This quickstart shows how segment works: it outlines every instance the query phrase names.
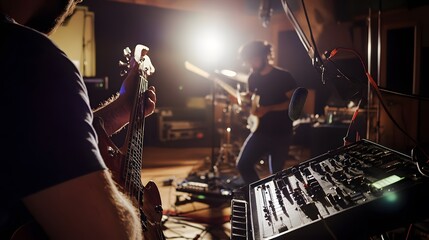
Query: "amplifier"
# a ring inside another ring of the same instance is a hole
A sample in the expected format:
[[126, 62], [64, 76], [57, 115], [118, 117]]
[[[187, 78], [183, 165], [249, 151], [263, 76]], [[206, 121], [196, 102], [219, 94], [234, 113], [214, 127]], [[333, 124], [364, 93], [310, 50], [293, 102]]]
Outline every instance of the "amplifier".
[[160, 140], [163, 141], [186, 140], [184, 139], [201, 139], [205, 137], [206, 133], [205, 127], [203, 123], [196, 122], [182, 121], [162, 121], [160, 128]]
[[206, 138], [207, 132], [207, 125], [205, 115], [205, 111], [199, 111], [192, 109], [179, 109], [165, 108], [161, 108], [156, 110], [158, 117], [158, 135], [161, 142], [175, 141], [182, 140], [200, 140]]
[[417, 168], [417, 164], [408, 156], [367, 140], [362, 140], [349, 145], [338, 148], [289, 168], [253, 183], [233, 196], [231, 203], [231, 239], [286, 239], [290, 240], [299, 239], [365, 239], [401, 227], [406, 227], [411, 223], [429, 218], [429, 196], [427, 192], [429, 188], [429, 180]]
[[109, 88], [109, 79], [106, 75], [105, 77], [85, 77], [83, 78], [86, 86], [89, 88], [100, 89], [108, 90]]

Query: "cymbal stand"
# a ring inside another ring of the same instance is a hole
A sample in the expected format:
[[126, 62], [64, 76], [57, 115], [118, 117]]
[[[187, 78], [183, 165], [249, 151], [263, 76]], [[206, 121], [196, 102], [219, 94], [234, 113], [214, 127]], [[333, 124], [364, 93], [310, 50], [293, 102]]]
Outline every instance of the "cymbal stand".
[[[221, 139], [219, 153], [215, 165], [218, 169], [218, 171], [221, 170], [227, 170], [231, 168], [235, 169], [235, 160], [237, 156], [234, 152], [233, 149], [233, 144], [231, 143], [232, 119], [232, 107], [230, 103], [228, 103], [226, 107], [223, 110], [223, 121], [225, 124], [223, 131], [223, 136]], [[225, 163], [222, 167], [220, 163]], [[228, 169], [221, 168], [225, 167]]]
[[208, 183], [209, 188], [214, 189], [212, 188], [216, 188], [216, 178], [218, 174], [217, 169], [215, 165], [215, 159], [214, 161], [215, 153], [215, 147], [214, 145], [216, 137], [215, 131], [216, 133], [216, 126], [215, 107], [216, 87], [216, 83], [214, 80], [213, 83], [211, 87], [211, 95], [212, 93], [211, 100], [212, 113], [211, 136], [211, 153], [210, 164], [210, 168], [206, 175]]
[[[208, 187], [211, 189], [221, 188], [224, 184], [220, 178], [220, 174], [230, 172], [236, 170], [235, 165], [235, 160], [238, 154], [234, 154], [233, 148], [233, 144], [231, 142], [231, 136], [232, 110], [232, 105], [228, 100], [226, 107], [222, 111], [222, 117], [221, 121], [223, 125], [222, 133], [220, 139], [220, 147], [216, 159], [212, 147], [212, 156], [211, 167], [207, 175], [208, 181]], [[212, 129], [214, 129], [217, 127], [213, 124]], [[229, 182], [235, 179], [230, 179], [226, 181]]]

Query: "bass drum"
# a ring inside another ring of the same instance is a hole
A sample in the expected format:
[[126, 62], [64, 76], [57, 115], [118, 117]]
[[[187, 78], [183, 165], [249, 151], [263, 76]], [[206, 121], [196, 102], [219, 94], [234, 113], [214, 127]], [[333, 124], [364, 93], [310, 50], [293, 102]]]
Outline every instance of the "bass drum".
[[249, 108], [243, 106], [238, 104], [231, 99], [223, 95], [215, 95], [215, 101], [212, 101], [212, 96], [206, 96], [206, 105], [210, 110], [212, 118], [211, 121], [214, 121], [214, 125], [217, 133], [220, 138], [221, 143], [232, 144], [241, 146], [247, 136], [250, 132], [247, 126], [247, 119], [249, 115]]
[[212, 116], [213, 114], [211, 121], [215, 121], [214, 122], [216, 129], [223, 128], [224, 123], [226, 119], [225, 118], [225, 112], [229, 105], [229, 99], [224, 95], [216, 95], [214, 101], [212, 101], [212, 97], [213, 96], [209, 95], [205, 97], [205, 102], [207, 109]]

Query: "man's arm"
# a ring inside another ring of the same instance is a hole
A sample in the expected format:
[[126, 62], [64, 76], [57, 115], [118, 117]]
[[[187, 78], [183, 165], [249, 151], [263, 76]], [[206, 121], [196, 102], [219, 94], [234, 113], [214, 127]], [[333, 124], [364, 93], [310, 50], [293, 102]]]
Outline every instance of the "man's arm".
[[292, 96], [293, 92], [293, 90], [292, 90], [285, 93], [288, 98], [288, 100], [284, 102], [277, 104], [270, 105], [264, 106], [260, 106], [257, 108], [256, 108], [254, 113], [251, 113], [258, 117], [262, 117], [263, 116], [267, 113], [273, 111], [283, 111], [288, 109], [289, 108], [290, 100]]
[[[139, 65], [133, 57], [130, 62], [130, 66], [129, 72], [121, 87], [120, 93], [111, 98], [94, 111], [94, 115], [101, 118], [104, 123], [104, 129], [109, 136], [120, 130], [129, 122], [132, 109], [133, 108], [136, 90], [138, 86], [139, 81], [138, 77]], [[154, 112], [156, 100], [155, 88], [151, 85], [146, 92], [145, 111], [144, 116], [146, 117]]]
[[28, 196], [23, 199], [25, 205], [51, 239], [78, 239], [82, 240], [91, 239], [115, 240], [120, 239], [141, 239], [143, 238], [139, 215], [129, 199], [118, 190], [113, 181], [108, 170], [104, 170], [91, 173], [62, 183]]
[[[118, 190], [108, 170], [101, 170], [69, 180], [25, 197], [23, 201], [27, 208], [51, 239], [143, 239], [142, 228], [138, 211], [124, 194]], [[138, 82], [137, 75], [139, 66], [134, 62], [127, 76], [122, 85], [120, 93], [110, 99], [94, 112], [94, 116], [102, 118], [105, 132], [110, 135], [118, 131], [128, 123], [133, 106]], [[145, 110], [144, 117], [152, 114], [155, 108], [156, 96], [154, 87], [150, 87], [146, 92]]]

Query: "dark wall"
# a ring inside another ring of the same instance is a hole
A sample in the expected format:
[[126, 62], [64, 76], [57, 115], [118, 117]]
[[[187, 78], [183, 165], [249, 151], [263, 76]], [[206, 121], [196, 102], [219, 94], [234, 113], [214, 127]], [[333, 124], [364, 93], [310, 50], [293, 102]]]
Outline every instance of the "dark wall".
[[[188, 40], [194, 38], [190, 30], [202, 22], [205, 17], [204, 14], [145, 6], [136, 4], [130, 4], [99, 0], [87, 0], [82, 4], [88, 7], [90, 11], [94, 12], [95, 19], [94, 25], [96, 48], [96, 76], [109, 77], [109, 90], [90, 93], [93, 99], [106, 99], [119, 90], [122, 80], [118, 63], [123, 57], [123, 48], [128, 47], [132, 48], [137, 44], [144, 44], [150, 48], [149, 55], [156, 70], [153, 76], [148, 79], [150, 84], [155, 86], [157, 90], [157, 108], [173, 108], [180, 109], [185, 108], [189, 97], [201, 97], [210, 96], [213, 86], [213, 82], [203, 78], [185, 69], [184, 62], [189, 61], [201, 67], [206, 67], [203, 63], [198, 61], [199, 54], [204, 56], [204, 52], [193, 51]], [[156, 142], [157, 115], [155, 114], [146, 120], [146, 129], [154, 129], [145, 132], [147, 138], [145, 142], [149, 145]], [[222, 64], [228, 65], [236, 60], [236, 52], [239, 45], [243, 42], [240, 38], [240, 33], [236, 31], [237, 39], [228, 43], [228, 52], [232, 56], [222, 59]], [[210, 125], [212, 119], [207, 119], [207, 124]], [[117, 136], [119, 142], [124, 136]], [[227, 18], [223, 21], [232, 23]], [[206, 111], [211, 111], [209, 105]], [[235, 30], [223, 29], [231, 32]], [[231, 28], [235, 27], [230, 23]]]
[[[325, 72], [322, 79], [322, 74], [313, 67], [311, 60], [298, 37], [295, 31], [284, 31], [279, 33], [279, 43], [278, 64], [283, 67], [289, 70], [295, 78], [299, 86], [315, 90], [315, 114], [323, 114], [325, 105], [340, 107], [345, 107], [349, 101], [354, 101], [357, 103], [360, 98], [366, 99], [367, 82], [365, 76], [361, 63], [356, 56], [334, 60], [335, 66], [330, 62], [325, 61]], [[341, 74], [335, 69], [338, 68], [345, 77], [337, 77]]]
[[[91, 101], [97, 101], [107, 98], [118, 91], [122, 82], [118, 61], [123, 59], [123, 49], [129, 46], [131, 50], [137, 44], [144, 44], [150, 48], [149, 56], [156, 70], [154, 75], [149, 77], [150, 85], [154, 85], [157, 89], [158, 100], [157, 107], [176, 105], [182, 105], [184, 100], [182, 94], [188, 94], [177, 91], [177, 86], [179, 82], [183, 81], [183, 76], [187, 74], [178, 66], [182, 59], [174, 53], [173, 49], [179, 47], [174, 45], [174, 41], [168, 41], [175, 33], [175, 27], [167, 23], [166, 19], [179, 18], [179, 13], [163, 10], [131, 4], [116, 3], [107, 1], [90, 0], [83, 3], [95, 14], [94, 26], [96, 46], [96, 76], [109, 77], [109, 89], [104, 91], [90, 92]], [[156, 114], [146, 119], [145, 145], [152, 145], [156, 143], [157, 139], [157, 124]], [[127, 132], [125, 130], [112, 137], [116, 144], [121, 145]]]
[[189, 60], [190, 56], [182, 53], [180, 49], [184, 49], [186, 34], [183, 33], [186, 24], [195, 17], [192, 13], [178, 11], [138, 5], [95, 0], [89, 0], [84, 2], [95, 15], [96, 67], [97, 76], [108, 76], [110, 80], [109, 95], [115, 92], [120, 88], [121, 80], [119, 73], [118, 61], [123, 57], [122, 52], [125, 47], [133, 48], [136, 44], [144, 44], [150, 48], [149, 55], [156, 70], [154, 75], [149, 78], [149, 83], [158, 88], [158, 107], [183, 107], [187, 97], [192, 95], [203, 96], [210, 92], [211, 84], [206, 81], [202, 81], [194, 74], [184, 69], [184, 61]]
[[[111, 80], [111, 88], [113, 92], [120, 86], [118, 60], [122, 58], [122, 50], [127, 46], [131, 48], [139, 43], [146, 45], [150, 48], [149, 55], [156, 69], [155, 73], [151, 78], [152, 84], [159, 88], [159, 107], [183, 107], [188, 96], [203, 96], [210, 93], [212, 83], [185, 69], [184, 62], [188, 61], [208, 71], [225, 68], [234, 69], [237, 65], [237, 50], [242, 43], [248, 40], [248, 33], [243, 29], [239, 21], [235, 21], [226, 17], [211, 15], [206, 12], [194, 12], [160, 8], [141, 5], [99, 0], [88, 0], [83, 3], [95, 14], [96, 70], [98, 76], [109, 76]], [[220, 29], [225, 41], [222, 57], [213, 65], [210, 61], [210, 56], [200, 49], [192, 48], [193, 42], [204, 29], [210, 29], [215, 25]]]

